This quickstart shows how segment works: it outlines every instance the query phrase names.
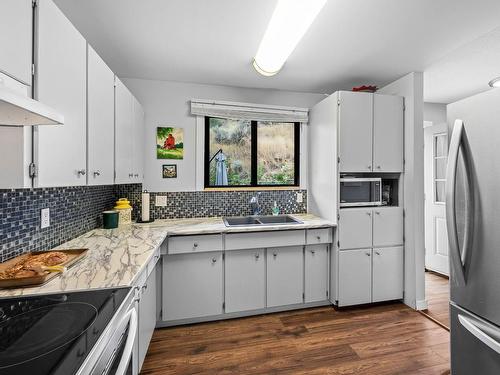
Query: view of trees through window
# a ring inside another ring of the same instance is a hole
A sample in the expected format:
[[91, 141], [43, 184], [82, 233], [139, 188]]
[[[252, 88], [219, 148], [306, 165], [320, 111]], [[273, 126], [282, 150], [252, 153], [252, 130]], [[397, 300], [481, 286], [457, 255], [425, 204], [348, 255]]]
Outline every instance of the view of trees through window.
[[296, 165], [296, 151], [299, 147], [298, 132], [299, 123], [286, 123], [228, 119], [207, 117], [206, 122], [206, 131], [208, 135], [206, 142], [207, 159], [206, 164], [206, 186], [256, 186], [295, 185], [298, 181], [298, 165]]

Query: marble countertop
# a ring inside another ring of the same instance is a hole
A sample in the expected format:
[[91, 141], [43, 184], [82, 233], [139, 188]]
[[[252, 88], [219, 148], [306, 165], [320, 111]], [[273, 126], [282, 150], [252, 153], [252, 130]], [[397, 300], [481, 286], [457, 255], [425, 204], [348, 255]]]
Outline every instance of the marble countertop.
[[332, 227], [336, 225], [313, 215], [303, 214], [301, 215], [290, 215], [303, 222], [302, 224], [282, 225], [268, 225], [256, 227], [226, 227], [222, 218], [209, 218], [158, 220], [149, 224], [133, 224], [110, 230], [100, 229], [95, 229], [57, 247], [56, 249], [88, 248], [87, 256], [70, 268], [63, 274], [40, 286], [10, 289], [0, 289], [0, 298], [41, 294], [48, 294], [82, 290], [132, 286], [153, 257], [155, 252], [161, 245], [167, 236], [178, 235], [263, 231]]

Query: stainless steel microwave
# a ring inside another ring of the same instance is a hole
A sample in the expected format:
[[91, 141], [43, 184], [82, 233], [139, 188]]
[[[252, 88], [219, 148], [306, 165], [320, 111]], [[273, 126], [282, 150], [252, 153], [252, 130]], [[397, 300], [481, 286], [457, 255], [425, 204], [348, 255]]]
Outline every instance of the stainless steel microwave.
[[360, 178], [351, 177], [347, 178], [340, 178], [340, 206], [343, 207], [370, 206], [378, 206], [382, 205], [382, 182], [381, 178]]

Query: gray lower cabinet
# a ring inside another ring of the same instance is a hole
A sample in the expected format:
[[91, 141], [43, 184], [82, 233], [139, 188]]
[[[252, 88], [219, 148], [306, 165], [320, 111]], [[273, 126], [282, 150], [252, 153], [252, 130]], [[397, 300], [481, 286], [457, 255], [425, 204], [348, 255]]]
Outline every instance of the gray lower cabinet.
[[403, 207], [382, 207], [373, 209], [373, 247], [397, 246], [403, 244]]
[[403, 271], [404, 267], [403, 262], [403, 246], [398, 247], [380, 248], [373, 249], [373, 272], [372, 301], [375, 302], [390, 300], [394, 300], [403, 298]]
[[305, 275], [304, 280], [304, 298], [306, 303], [328, 300], [327, 290], [328, 292], [328, 245], [310, 245], [305, 247], [304, 268]]
[[344, 306], [368, 303], [372, 302], [372, 297], [371, 293], [372, 287], [372, 249], [360, 249], [358, 250], [347, 250], [339, 252], [339, 263], [338, 267], [339, 271], [338, 280], [339, 285], [338, 296], [338, 302], [339, 306]]
[[250, 249], [246, 250], [238, 250], [225, 252], [225, 312], [227, 313], [265, 308], [266, 304], [266, 294], [265, 253], [264, 249]]
[[181, 319], [201, 317], [222, 314], [223, 310], [223, 271], [222, 252], [207, 252], [205, 253], [168, 255], [163, 257], [163, 320], [167, 321]]
[[150, 274], [145, 284], [141, 288], [139, 292], [140, 294], [140, 298], [138, 308], [139, 321], [138, 328], [139, 371], [141, 368], [145, 358], [151, 338], [155, 329], [157, 317], [156, 314], [157, 309], [156, 302], [156, 275], [157, 269], [155, 268]]
[[291, 246], [293, 247], [272, 248], [268, 248], [267, 253], [267, 307], [272, 307], [303, 303], [303, 246]]
[[340, 249], [351, 249], [368, 248], [372, 246], [372, 208], [346, 208], [340, 210], [339, 214], [340, 216], [339, 239]]

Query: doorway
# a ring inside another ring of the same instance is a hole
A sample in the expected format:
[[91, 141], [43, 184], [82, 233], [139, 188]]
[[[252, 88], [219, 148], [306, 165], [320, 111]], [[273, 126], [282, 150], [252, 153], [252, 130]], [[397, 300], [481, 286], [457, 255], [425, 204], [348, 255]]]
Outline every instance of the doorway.
[[445, 197], [446, 171], [448, 152], [448, 130], [446, 122], [435, 124], [427, 120], [424, 124], [424, 180], [425, 202], [425, 274], [426, 298], [428, 306], [424, 313], [443, 327], [449, 329], [449, 280], [448, 241], [446, 225], [446, 210]]

